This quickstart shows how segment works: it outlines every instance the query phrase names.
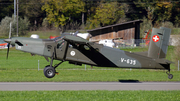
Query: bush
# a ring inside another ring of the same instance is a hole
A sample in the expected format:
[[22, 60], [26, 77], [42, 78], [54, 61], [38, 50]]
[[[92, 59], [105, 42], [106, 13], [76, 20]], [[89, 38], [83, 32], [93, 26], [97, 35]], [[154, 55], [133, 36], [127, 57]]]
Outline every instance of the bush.
[[166, 27], [171, 29], [171, 33], [174, 33], [173, 27], [174, 29], [173, 23], [169, 21], [165, 21], [163, 24], [162, 22], [160, 27]]
[[[10, 21], [11, 23], [11, 30], [12, 36], [17, 34], [17, 23], [16, 18], [14, 21], [14, 16], [10, 17], [8, 17], [6, 16], [5, 18], [1, 20], [0, 27], [0, 34], [2, 34], [8, 36], [9, 35], [10, 27]], [[18, 23], [19, 21], [18, 25], [19, 29], [18, 27], [18, 35], [21, 35], [19, 36], [24, 35], [26, 34], [30, 24], [27, 18], [25, 16], [24, 19], [19, 17], [19, 19]]]
[[4, 35], [8, 35], [9, 34], [10, 26], [10, 22], [12, 22], [12, 18], [11, 17], [7, 17], [7, 15], [5, 18], [1, 20], [0, 27], [0, 34]]
[[166, 27], [172, 29], [174, 28], [173, 23], [169, 21], [167, 21], [161, 24], [162, 27]]
[[29, 29], [30, 22], [29, 22], [27, 17], [24, 17], [24, 19], [20, 18], [19, 19], [19, 35], [26, 35], [27, 33], [28, 28]]
[[[175, 56], [174, 57], [174, 61], [176, 61], [180, 60], [180, 45], [179, 42], [177, 46], [175, 46], [174, 52]], [[175, 65], [178, 66], [178, 64], [179, 63], [175, 62]]]
[[50, 28], [50, 25], [47, 19], [48, 18], [44, 18], [43, 20], [42, 27], [46, 28]]

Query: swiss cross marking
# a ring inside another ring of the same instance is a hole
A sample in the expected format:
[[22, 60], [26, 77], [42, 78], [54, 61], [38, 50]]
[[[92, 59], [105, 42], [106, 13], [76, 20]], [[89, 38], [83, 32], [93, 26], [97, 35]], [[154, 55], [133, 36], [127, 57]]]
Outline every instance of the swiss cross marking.
[[154, 35], [152, 38], [152, 39], [154, 42], [158, 42], [160, 39], [158, 35]]

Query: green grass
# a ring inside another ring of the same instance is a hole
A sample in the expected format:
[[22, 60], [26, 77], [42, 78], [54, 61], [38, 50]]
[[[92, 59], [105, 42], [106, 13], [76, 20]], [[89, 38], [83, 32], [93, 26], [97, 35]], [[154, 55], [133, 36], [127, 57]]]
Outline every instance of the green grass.
[[180, 28], [173, 28], [171, 35], [180, 35]]
[[26, 101], [24, 100], [33, 101], [179, 101], [180, 99], [180, 91], [109, 91], [103, 90], [101, 91], [97, 90], [94, 91], [0, 91], [0, 100], [3, 101]]
[[165, 72], [165, 71], [145, 70], [127, 70], [123, 69], [117, 70], [96, 70], [98, 69], [90, 70], [65, 70], [57, 70], [58, 73], [59, 71], [59, 75], [56, 75], [54, 78], [48, 79], [45, 77], [42, 70], [36, 70], [17, 69], [15, 70], [0, 70], [0, 82], [77, 82], [75, 81], [82, 82], [87, 82], [96, 81], [94, 82], [101, 81], [108, 81], [106, 82], [113, 81], [118, 82], [121, 80], [137, 80], [141, 82], [144, 81], [180, 81], [180, 72], [176, 71], [174, 71], [170, 72], [174, 75], [174, 78], [170, 80], [171, 79], [168, 79], [167, 75]]

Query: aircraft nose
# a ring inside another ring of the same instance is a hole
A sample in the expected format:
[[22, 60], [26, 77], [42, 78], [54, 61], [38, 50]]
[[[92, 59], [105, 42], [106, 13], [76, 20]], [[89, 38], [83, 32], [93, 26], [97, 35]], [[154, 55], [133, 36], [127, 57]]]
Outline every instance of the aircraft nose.
[[10, 43], [11, 43], [11, 39], [4, 39], [5, 42]]
[[4, 41], [12, 45], [15, 45], [15, 42], [16, 38], [10, 38], [8, 39], [4, 39]]

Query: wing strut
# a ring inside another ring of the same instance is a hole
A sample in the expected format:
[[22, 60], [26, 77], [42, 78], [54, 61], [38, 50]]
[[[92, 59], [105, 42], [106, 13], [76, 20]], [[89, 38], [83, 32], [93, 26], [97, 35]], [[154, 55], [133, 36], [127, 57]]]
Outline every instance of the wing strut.
[[44, 58], [45, 58], [48, 63], [49, 61], [48, 57], [44, 56]]

